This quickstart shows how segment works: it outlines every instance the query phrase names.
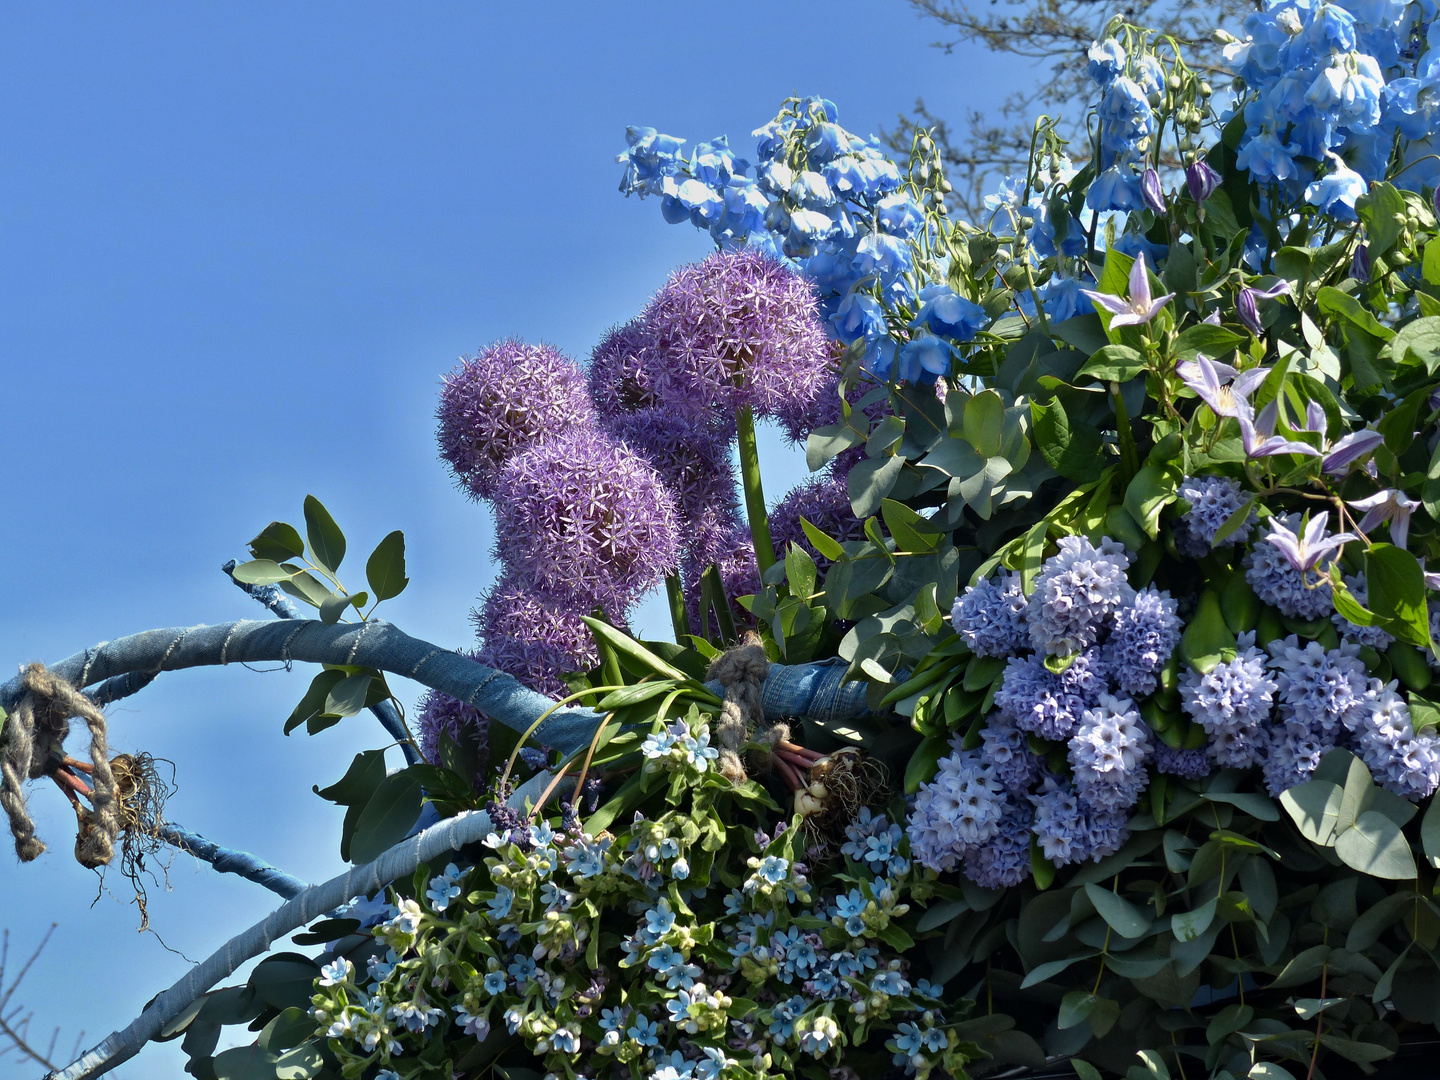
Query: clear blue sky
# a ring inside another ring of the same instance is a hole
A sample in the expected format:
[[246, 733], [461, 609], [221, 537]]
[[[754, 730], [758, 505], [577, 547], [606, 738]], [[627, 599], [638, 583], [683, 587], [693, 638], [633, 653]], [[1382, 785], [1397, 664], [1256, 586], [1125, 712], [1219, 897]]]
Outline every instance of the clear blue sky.
[[[926, 46], [937, 34], [901, 0], [741, 0], [720, 6], [631, 1], [624, 4], [5, 4], [0, 13], [0, 482], [8, 513], [0, 539], [0, 657], [9, 665], [61, 658], [93, 643], [143, 629], [263, 616], [217, 569], [270, 519], [296, 519], [307, 491], [323, 499], [350, 535], [355, 563], [391, 528], [407, 533], [412, 585], [384, 614], [409, 632], [451, 647], [469, 643], [468, 609], [492, 576], [488, 514], [455, 493], [434, 454], [432, 417], [438, 377], [463, 353], [504, 334], [548, 340], [581, 359], [609, 325], [633, 316], [672, 266], [706, 254], [704, 236], [662, 223], [656, 203], [621, 199], [614, 157], [631, 122], [697, 140], [728, 132], [740, 150], [788, 93], [830, 95], [851, 129], [872, 132], [922, 94], [941, 116], [995, 105], [1005, 92], [1005, 67], [981, 53], [946, 56]], [[317, 882], [338, 871], [339, 812], [310, 791], [339, 777], [353, 753], [383, 741], [373, 721], [361, 717], [314, 738], [282, 738], [280, 725], [313, 673], [259, 674], [241, 668], [171, 674], [110, 712], [111, 745], [173, 759], [180, 775], [170, 818]], [[24, 953], [54, 920], [60, 928], [23, 994], [42, 1032], [61, 1025], [63, 1054], [81, 1027], [88, 1048], [186, 969], [154, 936], [138, 936], [136, 911], [108, 895], [70, 858], [74, 821], [54, 786], [35, 786], [31, 802], [51, 852], [23, 867], [5, 850], [0, 923]], [[270, 893], [180, 856], [150, 898], [153, 923], [168, 945], [198, 960], [275, 905]], [[119, 1075], [181, 1077], [179, 1043], [150, 1049]], [[766, 467], [772, 498], [804, 468], [779, 457]], [[0, 1077], [37, 1077], [40, 1070], [3, 1059]]]

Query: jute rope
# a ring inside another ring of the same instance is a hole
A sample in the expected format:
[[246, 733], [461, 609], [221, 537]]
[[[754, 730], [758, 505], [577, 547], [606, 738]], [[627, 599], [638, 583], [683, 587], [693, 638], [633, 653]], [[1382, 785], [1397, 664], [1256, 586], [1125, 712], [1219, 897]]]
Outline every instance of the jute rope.
[[[707, 680], [717, 680], [725, 687], [721, 715], [716, 731], [719, 753], [716, 764], [721, 774], [736, 783], [747, 779], [745, 765], [740, 756], [742, 748], [752, 739], [772, 748], [778, 741], [789, 738], [789, 726], [780, 722], [756, 734], [756, 728], [764, 723], [763, 688], [771, 665], [759, 636], [750, 630], [737, 646], [727, 651], [713, 661], [707, 673]], [[769, 754], [751, 752], [751, 765], [762, 771], [769, 771]]]
[[48, 672], [43, 664], [31, 663], [22, 673], [24, 694], [5, 724], [3, 744], [0, 748], [0, 804], [8, 818], [18, 857], [24, 862], [34, 861], [47, 847], [35, 834], [35, 824], [29, 813], [23, 786], [27, 780], [49, 775], [63, 759], [63, 742], [69, 733], [71, 717], [83, 718], [90, 730], [93, 773], [92, 809], [77, 808], [81, 831], [76, 843], [76, 859], [89, 869], [109, 864], [113, 856], [115, 841], [120, 825], [114, 778], [110, 765], [104, 716], [92, 702], [63, 679]]

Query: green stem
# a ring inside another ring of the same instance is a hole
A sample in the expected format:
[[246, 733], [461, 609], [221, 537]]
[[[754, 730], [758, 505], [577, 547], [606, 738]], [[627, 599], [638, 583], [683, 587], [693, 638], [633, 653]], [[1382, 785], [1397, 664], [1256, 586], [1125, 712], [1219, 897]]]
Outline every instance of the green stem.
[[1121, 458], [1122, 478], [1126, 484], [1138, 473], [1140, 466], [1138, 455], [1128, 416], [1118, 384], [1111, 383], [1111, 393], [1115, 411]]
[[762, 576], [775, 563], [775, 554], [769, 528], [761, 477], [753, 414], [751, 406], [745, 406], [738, 410], [737, 421], [738, 448], [742, 481], [745, 497], [747, 515], [754, 544], [758, 568]]
[[666, 587], [676, 644], [683, 644], [684, 638], [692, 632], [689, 624], [682, 584], [678, 573], [672, 573], [666, 576]]

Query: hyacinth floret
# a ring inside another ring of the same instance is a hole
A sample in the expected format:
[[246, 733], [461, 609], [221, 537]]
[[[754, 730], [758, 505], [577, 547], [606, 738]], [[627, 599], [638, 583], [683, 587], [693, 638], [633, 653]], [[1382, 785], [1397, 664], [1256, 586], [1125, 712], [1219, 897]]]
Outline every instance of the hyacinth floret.
[[982, 759], [991, 769], [996, 780], [1009, 792], [1019, 794], [1031, 789], [1041, 776], [1042, 759], [1029, 748], [1027, 736], [1008, 713], [998, 710], [988, 718], [981, 734], [982, 745], [980, 751]]
[[1070, 536], [1059, 539], [1060, 551], [1045, 562], [1036, 580], [1027, 613], [1030, 636], [1036, 651], [1063, 656], [1080, 651], [1097, 642], [1110, 616], [1133, 599], [1134, 591], [1125, 577], [1131, 559], [1123, 545], [1106, 537], [1098, 548], [1084, 537]]
[[1145, 766], [1151, 747], [1147, 727], [1131, 699], [1102, 695], [1096, 708], [1084, 710], [1078, 729], [1069, 741], [1068, 759], [1073, 769], [1075, 788], [1081, 799], [1091, 807], [1108, 812], [1124, 811], [1134, 805], [1148, 782], [1148, 773]]
[[1395, 681], [1388, 684], [1370, 678], [1367, 689], [1366, 709], [1354, 719], [1355, 747], [1376, 781], [1396, 795], [1415, 801], [1431, 795], [1440, 785], [1440, 755], [1433, 729], [1417, 735], [1409, 706], [1397, 692]]
[[[1394, 643], [1394, 637], [1379, 626], [1361, 626], [1350, 621], [1337, 611], [1330, 618], [1341, 635], [1346, 639], [1382, 652], [1388, 649]], [[1368, 588], [1365, 576], [1363, 573], [1355, 575], [1345, 575], [1344, 580], [1348, 590], [1362, 607], [1368, 606]]]
[[964, 856], [963, 871], [969, 879], [984, 888], [1006, 888], [1018, 885], [1030, 876], [1030, 851], [1035, 809], [1023, 795], [1007, 799], [994, 836], [986, 843], [972, 849]]
[[1327, 650], [1321, 642], [1311, 641], [1302, 645], [1294, 634], [1270, 644], [1271, 659], [1269, 667], [1274, 671], [1280, 700], [1287, 710], [1286, 720], [1332, 741], [1342, 728], [1352, 730], [1365, 709], [1368, 686], [1368, 671], [1358, 656], [1360, 645], [1344, 641], [1337, 649]]
[[1114, 679], [1125, 692], [1138, 697], [1154, 693], [1159, 675], [1179, 642], [1181, 622], [1176, 613], [1177, 603], [1169, 594], [1148, 586], [1135, 595], [1133, 603], [1117, 611], [1107, 652]]
[[[1259, 599], [1291, 617], [1309, 620], [1329, 615], [1333, 610], [1333, 600], [1327, 575], [1328, 563], [1307, 574], [1296, 568], [1273, 543], [1258, 543], [1244, 561], [1247, 581]], [[1301, 514], [1292, 513], [1280, 519], [1292, 533], [1301, 529]]]
[[633, 600], [678, 564], [679, 532], [673, 498], [651, 466], [635, 453], [592, 427], [577, 427], [557, 434], [507, 462], [496, 488], [496, 555], [519, 579], [558, 597], [568, 597], [588, 607], [598, 604], [614, 617], [620, 616]]
[[1260, 762], [1266, 745], [1265, 734], [1279, 686], [1267, 670], [1267, 658], [1264, 652], [1254, 646], [1254, 633], [1240, 635], [1238, 655], [1232, 660], [1217, 664], [1203, 675], [1188, 668], [1182, 678], [1180, 688], [1183, 711], [1204, 729], [1209, 738], [1209, 753], [1221, 767], [1247, 768]]
[[1010, 657], [1030, 650], [1030, 635], [1027, 620], [1028, 604], [1021, 587], [1021, 578], [1018, 573], [1003, 572], [966, 588], [954, 602], [951, 614], [951, 625], [977, 656]]
[[1062, 684], [1061, 677], [1047, 669], [1039, 657], [1033, 654], [1025, 657], [1012, 657], [1007, 662], [1000, 689], [996, 692], [995, 705], [1001, 712], [1010, 717], [1021, 730], [1051, 740], [1062, 740], [1070, 736], [1087, 702]]
[[1045, 858], [1058, 867], [1104, 857], [1117, 851], [1128, 837], [1126, 813], [1110, 813], [1087, 806], [1079, 797], [1073, 785], [1054, 776], [1047, 776], [1040, 791], [1030, 796], [1034, 811], [1033, 830]]
[[[1215, 536], [1228, 519], [1246, 503], [1248, 497], [1238, 482], [1228, 477], [1219, 476], [1187, 477], [1181, 483], [1177, 492], [1191, 507], [1175, 521], [1173, 536], [1178, 554], [1188, 558], [1200, 558], [1210, 553], [1216, 545]], [[1253, 508], [1244, 524], [1220, 540], [1219, 546], [1237, 545], [1249, 539], [1257, 516]]]
[[677, 270], [641, 315], [652, 346], [648, 352], [649, 374], [656, 395], [672, 409], [688, 412], [719, 410], [727, 412], [746, 405], [765, 415], [816, 399], [826, 386], [830, 372], [830, 346], [819, 318], [813, 282], [757, 251], [719, 252], [700, 262]]
[[962, 750], [958, 738], [952, 742], [955, 752], [940, 760], [935, 777], [928, 783], [922, 784], [911, 813], [907, 829], [913, 857], [922, 864], [938, 871], [953, 870], [969, 850], [992, 839], [998, 830], [1005, 800], [1004, 789], [976, 752]]
[[444, 378], [437, 410], [439, 451], [459, 483], [475, 498], [493, 497], [503, 463], [551, 434], [576, 426], [590, 426], [596, 417], [583, 373], [575, 363], [548, 345], [533, 345], [507, 339], [481, 350], [475, 357], [462, 360], [459, 366]]

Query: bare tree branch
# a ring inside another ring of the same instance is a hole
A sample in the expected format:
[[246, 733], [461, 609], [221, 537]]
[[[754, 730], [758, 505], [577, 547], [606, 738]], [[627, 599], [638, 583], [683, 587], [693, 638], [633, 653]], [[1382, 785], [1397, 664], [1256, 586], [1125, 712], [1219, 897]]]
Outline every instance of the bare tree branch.
[[[0, 1057], [15, 1052], [51, 1070], [58, 1068], [52, 1059], [59, 1036], [59, 1027], [53, 1030], [46, 1050], [42, 1053], [31, 1044], [30, 1028], [34, 1013], [17, 1004], [11, 1009], [10, 1004], [25, 977], [48, 943], [58, 924], [52, 923], [32, 953], [7, 986], [6, 979], [9, 957], [9, 929], [4, 930], [0, 938], [0, 1036], [9, 1041], [9, 1045], [0, 1046]], [[75, 1045], [77, 1052], [84, 1034], [83, 1030], [76, 1036]]]

